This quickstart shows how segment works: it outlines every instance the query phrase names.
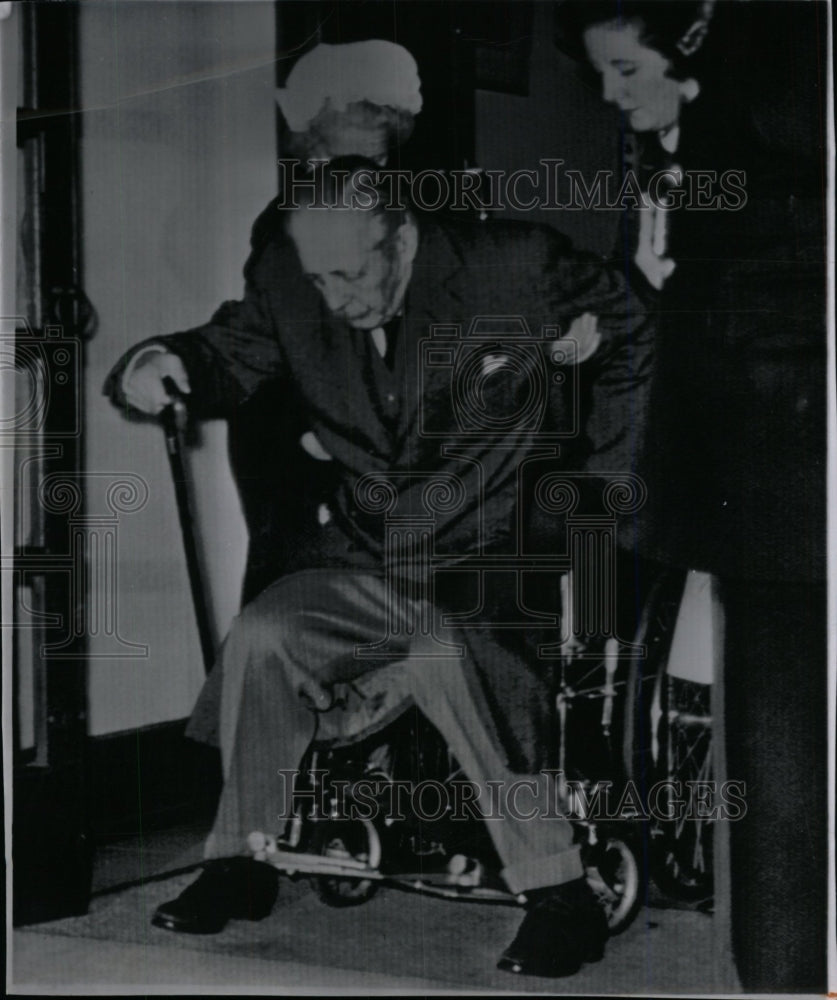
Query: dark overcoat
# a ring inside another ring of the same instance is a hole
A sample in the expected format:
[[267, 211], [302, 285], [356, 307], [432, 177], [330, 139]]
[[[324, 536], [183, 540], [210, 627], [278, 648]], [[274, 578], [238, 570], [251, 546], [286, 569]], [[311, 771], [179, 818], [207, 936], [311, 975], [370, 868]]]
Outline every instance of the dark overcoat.
[[[494, 551], [514, 555], [520, 544], [522, 462], [545, 448], [569, 456], [582, 437], [581, 410], [574, 367], [554, 358], [553, 341], [583, 311], [598, 315], [604, 353], [624, 351], [626, 342], [648, 345], [648, 327], [641, 303], [631, 294], [620, 271], [608, 268], [596, 256], [575, 251], [567, 239], [548, 227], [502, 222], [481, 223], [421, 219], [419, 245], [390, 367], [378, 356], [368, 335], [332, 317], [302, 275], [294, 252], [280, 232], [266, 238], [248, 264], [245, 299], [224, 304], [206, 326], [157, 339], [182, 357], [190, 377], [194, 411], [200, 416], [234, 418], [240, 407], [266, 386], [293, 399], [301, 426], [313, 431], [332, 459], [337, 481], [329, 505], [333, 520], [290, 553], [283, 572], [313, 566], [343, 566], [385, 570], [385, 517], [357, 499], [367, 474], [389, 476], [397, 491], [399, 516], [425, 512], [427, 477], [440, 474], [462, 484], [462, 503], [440, 504], [434, 512], [434, 552], [453, 561]], [[489, 695], [513, 765], [529, 768], [548, 760], [549, 669], [522, 654], [518, 631], [498, 643], [488, 629], [472, 629], [467, 637], [481, 670], [489, 674]], [[495, 333], [483, 344], [468, 339], [475, 320]], [[111, 375], [114, 389], [129, 353]], [[267, 468], [277, 459], [267, 451], [261, 457]], [[293, 492], [298, 485], [286, 478], [285, 489]]]

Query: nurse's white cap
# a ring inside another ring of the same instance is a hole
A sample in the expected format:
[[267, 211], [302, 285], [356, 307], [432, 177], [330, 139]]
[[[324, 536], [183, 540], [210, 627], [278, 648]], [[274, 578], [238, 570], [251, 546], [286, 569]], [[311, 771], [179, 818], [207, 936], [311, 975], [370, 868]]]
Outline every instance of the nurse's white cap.
[[392, 107], [416, 115], [422, 110], [422, 100], [417, 65], [411, 54], [399, 44], [377, 39], [337, 45], [320, 44], [302, 56], [289, 73], [285, 87], [277, 90], [276, 99], [290, 129], [296, 132], [304, 131], [327, 102], [339, 112], [354, 102], [367, 101], [373, 104]]

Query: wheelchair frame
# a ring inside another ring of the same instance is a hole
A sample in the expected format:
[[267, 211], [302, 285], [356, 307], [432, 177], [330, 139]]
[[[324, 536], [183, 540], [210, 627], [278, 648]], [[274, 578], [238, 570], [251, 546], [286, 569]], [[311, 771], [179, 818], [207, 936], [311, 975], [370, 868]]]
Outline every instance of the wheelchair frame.
[[[663, 575], [648, 599], [634, 644], [623, 652], [615, 639], [607, 639], [600, 659], [594, 661], [569, 630], [560, 650], [560, 678], [555, 701], [560, 730], [558, 752], [559, 795], [580, 844], [588, 882], [605, 909], [611, 934], [626, 929], [639, 911], [643, 879], [650, 874], [662, 890], [681, 899], [700, 899], [712, 895], [711, 831], [708, 824], [678, 820], [630, 824], [600, 823], [587, 807], [611, 776], [587, 776], [568, 740], [570, 715], [581, 704], [601, 705], [598, 726], [611, 766], [617, 758], [612, 742], [620, 689], [626, 690], [623, 719], [623, 763], [620, 780], [638, 781], [645, 792], [653, 781], [677, 781], [685, 768], [698, 781], [711, 775], [711, 716], [707, 686], [676, 681], [668, 672], [670, 645], [684, 589], [685, 573]], [[444, 871], [385, 871], [381, 835], [372, 819], [342, 820], [333, 791], [319, 785], [316, 749], [307, 773], [315, 792], [313, 808], [295, 811], [284, 838], [258, 831], [251, 833], [247, 844], [252, 855], [292, 877], [312, 876], [322, 900], [330, 905], [347, 906], [366, 902], [383, 882], [443, 897], [510, 904], [525, 904], [525, 896], [511, 894], [480, 861], [458, 853], [451, 856]], [[188, 412], [176, 387], [167, 379], [174, 403], [163, 411], [163, 425], [174, 478], [182, 484], [177, 497], [192, 590], [207, 668], [210, 664], [206, 607], [198, 566], [180, 449]], [[568, 615], [570, 586], [564, 577], [562, 588], [563, 612]], [[579, 664], [584, 672], [570, 681], [569, 675]], [[627, 660], [628, 678], [616, 679], [621, 667], [624, 673]], [[318, 800], [330, 803], [324, 812], [318, 809]], [[637, 655], [639, 648], [649, 651], [645, 659]]]

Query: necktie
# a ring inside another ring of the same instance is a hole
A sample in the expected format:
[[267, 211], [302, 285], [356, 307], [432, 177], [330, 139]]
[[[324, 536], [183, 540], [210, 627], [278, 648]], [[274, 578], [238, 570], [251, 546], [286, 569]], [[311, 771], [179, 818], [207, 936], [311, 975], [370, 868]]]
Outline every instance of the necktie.
[[401, 315], [393, 318], [383, 325], [372, 329], [370, 333], [373, 343], [380, 357], [385, 360], [388, 367], [392, 370], [394, 366], [395, 356], [395, 346], [401, 322]]

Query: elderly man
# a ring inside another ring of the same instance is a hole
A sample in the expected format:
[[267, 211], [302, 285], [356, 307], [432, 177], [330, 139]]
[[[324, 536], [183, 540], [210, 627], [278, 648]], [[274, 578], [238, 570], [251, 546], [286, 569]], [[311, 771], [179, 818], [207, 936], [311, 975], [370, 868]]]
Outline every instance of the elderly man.
[[[453, 384], [453, 361], [420, 348], [438, 327], [468, 329], [474, 319], [521, 317], [536, 335], [525, 345], [552, 357], [554, 347], [540, 338], [543, 327], [558, 329], [582, 314], [596, 312], [606, 349], [644, 330], [641, 312], [619, 277], [549, 228], [524, 224], [421, 221], [407, 208], [388, 210], [387, 180], [371, 161], [348, 159], [322, 167], [284, 219], [303, 274], [320, 295], [315, 311], [288, 286], [284, 242], [269, 244], [251, 271], [244, 301], [225, 304], [207, 326], [140, 345], [117, 366], [110, 380], [114, 397], [150, 414], [166, 403], [165, 375], [192, 393], [198, 412], [211, 412], [221, 398], [245, 399], [270, 377], [294, 386], [315, 438], [337, 464], [341, 480], [323, 536], [333, 570], [314, 569], [286, 575], [261, 593], [234, 622], [220, 655], [223, 684], [220, 733], [225, 783], [207, 850], [208, 859], [240, 854], [249, 831], [267, 829], [290, 810], [278, 772], [296, 768], [314, 733], [313, 705], [328, 705], [330, 684], [357, 678], [389, 661], [403, 661], [410, 696], [443, 736], [485, 805], [491, 783], [514, 782], [474, 675], [467, 637], [452, 629], [434, 631], [428, 562], [423, 552], [392, 552], [382, 515], [372, 512], [376, 496], [404, 516], [427, 515], [428, 488], [440, 487], [450, 499], [435, 506], [433, 551], [455, 561], [504, 547], [517, 528], [519, 470], [546, 428], [567, 421], [560, 376], [541, 386], [538, 421], [503, 419], [526, 411], [532, 371], [497, 352], [481, 356], [474, 420], [487, 415], [482, 434], [462, 414], [470, 386]], [[584, 880], [582, 864], [567, 820], [546, 816], [527, 822], [508, 817], [488, 824], [510, 891], [527, 896], [528, 914], [499, 965], [513, 971], [552, 976], [571, 974], [603, 953], [607, 922]], [[216, 861], [179, 898], [158, 908], [155, 924], [187, 933], [219, 930], [230, 917], [265, 915], [275, 897], [275, 871], [260, 862]], [[531, 778], [533, 793], [542, 804], [551, 799], [545, 774]], [[362, 189], [369, 208], [349, 207]]]

